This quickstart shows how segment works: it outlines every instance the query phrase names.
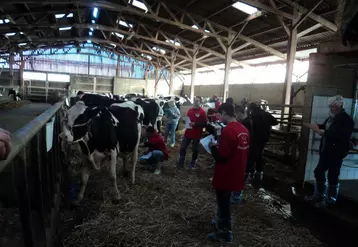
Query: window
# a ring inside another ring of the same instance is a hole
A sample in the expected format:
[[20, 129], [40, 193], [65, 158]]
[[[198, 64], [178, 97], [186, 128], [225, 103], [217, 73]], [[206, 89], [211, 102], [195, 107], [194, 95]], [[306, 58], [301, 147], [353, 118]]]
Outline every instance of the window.
[[173, 40], [166, 40], [167, 43], [174, 44], [176, 46], [180, 46], [180, 43], [177, 42]]
[[92, 20], [92, 24], [95, 24], [96, 23], [95, 20]]
[[[137, 0], [133, 0], [132, 5], [145, 11], [146, 13], [148, 10], [148, 9], [145, 4]], [[128, 3], [131, 3], [131, 0], [128, 0]]]
[[35, 80], [46, 81], [46, 73], [33, 72], [25, 71], [23, 74], [24, 79], [31, 80]]
[[93, 42], [91, 40], [87, 40], [87, 43], [91, 44]]
[[70, 30], [73, 28], [71, 27], [62, 27], [58, 29], [61, 31]]
[[166, 51], [163, 49], [156, 47], [151, 48], [155, 51], [159, 52], [164, 55], [165, 53], [166, 55]]
[[70, 82], [70, 75], [66, 74], [54, 74], [48, 73], [48, 81], [57, 82]]
[[121, 25], [128, 28], [133, 28], [133, 25], [132, 24], [128, 24], [127, 22], [121, 20], [117, 20], [117, 24]]
[[251, 15], [257, 12], [259, 10], [256, 8], [241, 2], [237, 2], [232, 5], [232, 6], [237, 9], [241, 11], [250, 15]]
[[93, 34], [94, 33], [90, 31], [89, 34], [89, 36], [92, 36]]
[[[198, 26], [194, 25], [193, 24], [192, 28], [199, 30]], [[209, 30], [205, 30], [205, 32], [210, 33], [210, 31]]]

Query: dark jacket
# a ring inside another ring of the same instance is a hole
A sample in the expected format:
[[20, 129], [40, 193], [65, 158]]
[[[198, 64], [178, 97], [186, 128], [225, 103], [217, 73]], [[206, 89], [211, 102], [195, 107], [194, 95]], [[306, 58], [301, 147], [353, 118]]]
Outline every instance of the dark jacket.
[[[319, 128], [325, 130], [324, 134], [322, 137], [320, 145], [320, 155], [326, 155], [330, 156], [334, 155], [338, 155], [338, 157], [343, 159], [348, 153], [350, 148], [350, 139], [354, 126], [354, 122], [350, 116], [346, 113], [344, 108], [340, 113], [333, 117], [327, 118], [325, 122], [321, 125], [319, 125]], [[330, 120], [331, 122], [327, 129], [327, 124]]]
[[251, 140], [253, 137], [253, 124], [251, 118], [247, 117], [240, 123], [246, 127], [249, 133], [250, 137]]
[[252, 121], [252, 131], [254, 134], [251, 139], [253, 144], [258, 143], [264, 143], [268, 142], [270, 137], [271, 127], [277, 125], [278, 123], [277, 121], [271, 114], [260, 109], [255, 109], [257, 110], [253, 111], [250, 117]]

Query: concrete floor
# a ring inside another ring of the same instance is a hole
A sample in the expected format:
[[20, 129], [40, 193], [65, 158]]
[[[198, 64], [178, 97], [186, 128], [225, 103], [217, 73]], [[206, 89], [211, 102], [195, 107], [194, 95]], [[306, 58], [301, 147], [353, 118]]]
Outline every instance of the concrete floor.
[[14, 132], [22, 127], [35, 118], [51, 106], [50, 104], [44, 103], [29, 103], [21, 106], [17, 108], [7, 109], [0, 109], [0, 128], [6, 129], [7, 130], [11, 132]]

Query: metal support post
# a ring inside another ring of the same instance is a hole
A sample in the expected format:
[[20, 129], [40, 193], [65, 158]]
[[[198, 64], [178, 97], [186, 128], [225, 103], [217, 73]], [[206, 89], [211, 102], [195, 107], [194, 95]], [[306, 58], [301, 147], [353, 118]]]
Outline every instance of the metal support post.
[[24, 77], [23, 77], [25, 61], [23, 57], [22, 51], [20, 54], [20, 59], [21, 59], [20, 63], [19, 72], [19, 78], [20, 82], [19, 80], [20, 91], [23, 97], [24, 97], [25, 93]]

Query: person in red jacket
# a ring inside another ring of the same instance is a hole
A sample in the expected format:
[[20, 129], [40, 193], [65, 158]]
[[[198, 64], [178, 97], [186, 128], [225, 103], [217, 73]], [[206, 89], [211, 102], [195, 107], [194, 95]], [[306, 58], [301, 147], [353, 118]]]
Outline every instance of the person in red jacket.
[[217, 205], [218, 205], [217, 220], [213, 220], [213, 222], [216, 226], [218, 231], [210, 234], [208, 237], [213, 240], [232, 242], [233, 238], [231, 228], [231, 218], [230, 205], [231, 193], [235, 191], [240, 191], [244, 188], [245, 172], [249, 148], [250, 139], [248, 131], [241, 123], [237, 122], [235, 115], [234, 105], [229, 103], [224, 103], [217, 109], [220, 115], [220, 119], [226, 126], [223, 130], [219, 145], [211, 143], [210, 145], [212, 155], [216, 161], [214, 171], [214, 176], [212, 182], [212, 184], [216, 191]]
[[214, 122], [219, 121], [219, 116], [217, 112], [216, 113], [215, 109], [211, 108], [209, 108], [207, 112], [207, 117], [209, 122]]
[[180, 156], [179, 161], [177, 167], [180, 169], [184, 167], [185, 160], [186, 156], [186, 151], [190, 143], [192, 142], [192, 159], [190, 165], [190, 169], [195, 169], [196, 161], [199, 155], [199, 145], [201, 137], [203, 133], [203, 129], [207, 124], [207, 119], [205, 111], [200, 107], [201, 99], [199, 96], [194, 99], [194, 107], [189, 109], [187, 113], [187, 117], [189, 117], [191, 122], [190, 124], [191, 128], [186, 129], [184, 135], [181, 145], [180, 150]]
[[[149, 141], [144, 143], [144, 145], [149, 148], [145, 155], [140, 158], [140, 162], [143, 164], [148, 164], [156, 167], [154, 174], [159, 175], [161, 172], [161, 166], [160, 162], [161, 162], [168, 159], [168, 152], [165, 143], [163, 139], [152, 126], [148, 126], [146, 130], [146, 136], [148, 140]], [[150, 156], [148, 155], [150, 152]]]

